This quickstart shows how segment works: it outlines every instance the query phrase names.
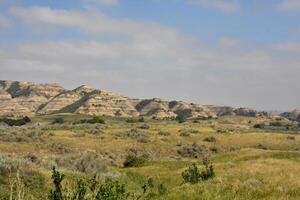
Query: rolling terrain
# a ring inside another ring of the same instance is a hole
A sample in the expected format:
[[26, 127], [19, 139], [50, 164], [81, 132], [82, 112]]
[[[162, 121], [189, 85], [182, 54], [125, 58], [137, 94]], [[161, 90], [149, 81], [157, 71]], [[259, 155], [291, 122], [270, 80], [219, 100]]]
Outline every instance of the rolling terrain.
[[[1, 81], [0, 104], [0, 199], [33, 200], [47, 199], [52, 200], [89, 200], [100, 199], [105, 200], [144, 199], [179, 200], [183, 199], [196, 200], [230, 200], [234, 199], [247, 200], [254, 199], [283, 200], [300, 198], [300, 184], [299, 180], [300, 166], [300, 127], [298, 110], [277, 115], [260, 112], [251, 109], [220, 106], [199, 105], [175, 101], [168, 102], [157, 98], [145, 100], [133, 99], [107, 91], [93, 89], [87, 86], [81, 86], [73, 90], [67, 90], [57, 84], [38, 84], [26, 82]], [[58, 191], [63, 195], [57, 198]]]

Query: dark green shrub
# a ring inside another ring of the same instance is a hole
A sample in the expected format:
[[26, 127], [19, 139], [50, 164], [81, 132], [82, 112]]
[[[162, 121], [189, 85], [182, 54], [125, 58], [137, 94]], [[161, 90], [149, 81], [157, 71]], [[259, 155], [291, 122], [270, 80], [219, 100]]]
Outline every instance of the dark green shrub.
[[104, 184], [101, 184], [98, 191], [95, 199], [98, 200], [124, 200], [129, 198], [130, 194], [131, 193], [127, 193], [125, 189], [125, 184], [122, 184], [117, 181], [112, 181], [114, 180], [107, 179]]
[[200, 182], [201, 178], [200, 180], [201, 174], [196, 164], [194, 163], [193, 162], [192, 166], [191, 166], [186, 170], [182, 172], [182, 177], [184, 181], [184, 183], [188, 183], [195, 184], [199, 182]]
[[163, 182], [161, 183], [156, 183], [153, 178], [148, 178], [145, 184], [142, 185], [142, 191], [143, 191], [142, 195], [137, 198], [138, 199], [155, 199], [160, 196], [163, 196], [167, 194], [167, 188]]
[[210, 137], [205, 137], [203, 140], [203, 141], [208, 142], [216, 142], [216, 138], [212, 136], [208, 136]]
[[187, 117], [184, 115], [177, 115], [176, 120], [178, 123], [183, 123], [187, 121]]
[[65, 123], [65, 120], [62, 118], [55, 118], [52, 123], [53, 124], [61, 124]]
[[91, 119], [86, 119], [80, 120], [79, 124], [80, 123], [84, 123], [95, 124], [99, 123], [100, 124], [105, 124], [105, 120], [97, 116], [95, 117], [94, 117]]
[[262, 129], [266, 126], [263, 124], [256, 124], [252, 127], [259, 129]]
[[205, 159], [203, 160], [204, 170], [200, 172], [196, 164], [195, 163], [182, 173], [182, 177], [184, 181], [184, 183], [188, 183], [195, 184], [201, 181], [205, 181], [209, 179], [214, 177], [215, 175], [214, 169], [212, 163], [207, 159]]
[[124, 167], [140, 167], [144, 166], [147, 161], [147, 160], [146, 156], [139, 156], [132, 154], [128, 154], [123, 164]]
[[205, 168], [201, 173], [201, 179], [204, 181], [209, 179], [215, 177], [215, 174], [213, 166], [210, 160], [206, 159], [204, 159], [203, 162], [203, 164]]
[[26, 124], [31, 122], [31, 119], [29, 117], [25, 116], [25, 117], [19, 119], [15, 119], [7, 118], [0, 119], [0, 122], [3, 122], [10, 126], [21, 126], [26, 125]]
[[87, 199], [85, 197], [87, 193], [87, 186], [85, 182], [81, 179], [78, 182], [77, 180], [76, 188], [73, 194], [72, 195], [71, 193], [72, 197], [71, 199], [76, 200], [83, 200]]
[[52, 180], [55, 187], [55, 190], [52, 190], [50, 191], [49, 200], [65, 200], [63, 199], [62, 186], [62, 182], [64, 178], [64, 177], [63, 173], [61, 176], [60, 172], [55, 169], [55, 167], [53, 167], [52, 174]]
[[127, 124], [128, 123], [132, 123], [145, 122], [145, 121], [144, 117], [138, 118], [132, 118], [134, 117], [126, 119]]
[[125, 188], [125, 184], [122, 184], [116, 181], [110, 179], [106, 179], [105, 183], [100, 183], [95, 177], [87, 183], [80, 179], [76, 184], [76, 188], [68, 187], [62, 187], [62, 182], [65, 176], [54, 168], [53, 169], [52, 174], [52, 178], [55, 189], [50, 191], [49, 200], [88, 200], [86, 199], [93, 200], [125, 200], [130, 198], [130, 193], [126, 192]]
[[142, 117], [138, 119], [138, 122], [145, 122], [145, 121], [144, 117]]

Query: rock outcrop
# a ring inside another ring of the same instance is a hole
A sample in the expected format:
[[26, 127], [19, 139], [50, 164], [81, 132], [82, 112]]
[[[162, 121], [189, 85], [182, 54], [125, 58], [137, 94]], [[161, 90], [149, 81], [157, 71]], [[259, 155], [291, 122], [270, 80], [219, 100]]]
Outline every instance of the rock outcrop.
[[38, 114], [69, 113], [92, 115], [120, 116], [124, 117], [153, 116], [160, 118], [175, 117], [179, 115], [183, 115], [187, 117], [195, 118], [200, 117], [214, 117], [226, 115], [256, 116], [262, 114], [254, 110], [243, 108], [235, 108], [224, 106], [201, 105], [176, 101], [167, 101], [157, 98], [143, 100], [133, 99], [118, 94], [103, 90], [97, 90], [85, 85], [79, 87], [73, 90], [67, 90], [57, 84], [38, 84], [29, 82], [13, 81], [0, 81], [0, 115], [25, 115]]
[[[18, 113], [34, 114], [41, 106], [49, 101], [49, 100], [63, 91], [65, 89], [57, 84], [38, 84], [29, 82], [11, 81], [0, 81], [0, 87], [4, 90], [11, 96], [12, 100], [10, 105], [14, 104], [19, 107], [14, 110], [21, 110], [23, 111], [21, 112], [16, 112]], [[5, 102], [1, 101], [1, 106], [5, 106]], [[13, 110], [10, 114], [16, 114]], [[21, 109], [18, 105], [22, 106], [23, 109]]]

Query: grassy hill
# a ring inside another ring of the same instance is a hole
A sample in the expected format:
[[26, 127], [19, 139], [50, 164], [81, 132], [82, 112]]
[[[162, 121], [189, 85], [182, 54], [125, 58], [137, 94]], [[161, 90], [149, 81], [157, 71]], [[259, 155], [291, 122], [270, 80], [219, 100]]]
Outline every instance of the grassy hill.
[[[10, 193], [10, 186], [13, 185], [12, 196], [17, 197], [18, 183], [24, 186], [24, 199], [47, 199], [53, 186], [51, 178], [51, 170], [54, 165], [61, 173], [66, 175], [62, 184], [70, 190], [76, 188], [76, 182], [81, 179], [87, 183], [95, 174], [100, 183], [109, 178], [124, 183], [126, 191], [131, 195], [128, 200], [143, 194], [143, 187], [151, 177], [156, 185], [164, 184], [166, 192], [161, 193], [155, 186], [152, 192], [154, 196], [143, 196], [139, 199], [213, 199], [300, 199], [300, 184], [299, 180], [300, 168], [300, 129], [297, 123], [282, 119], [274, 119], [263, 117], [222, 116], [216, 119], [190, 120], [180, 123], [173, 119], [131, 118], [101, 117], [100, 121], [89, 116], [68, 114], [34, 116], [29, 124], [18, 127], [12, 127], [0, 122], [0, 199], [9, 199]], [[202, 162], [204, 158], [208, 158], [212, 163], [215, 173], [215, 177], [195, 184], [184, 183], [182, 173], [195, 162], [200, 171], [204, 169]], [[138, 158], [143, 158], [147, 161], [136, 167], [124, 167], [124, 162], [129, 155], [133, 155]]]

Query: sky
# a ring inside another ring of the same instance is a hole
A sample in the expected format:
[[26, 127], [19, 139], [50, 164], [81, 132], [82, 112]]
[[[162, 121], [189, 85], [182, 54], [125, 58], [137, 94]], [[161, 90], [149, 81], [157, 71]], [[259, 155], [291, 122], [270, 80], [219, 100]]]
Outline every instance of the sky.
[[178, 100], [202, 104], [208, 104], [255, 108], [261, 110], [271, 110], [288, 111], [300, 106], [300, 0], [42, 0], [0, 0], [0, 80], [20, 80], [38, 82], [56, 82], [70, 89], [83, 84], [119, 93], [134, 98], [150, 98], [157, 97], [167, 100]]

